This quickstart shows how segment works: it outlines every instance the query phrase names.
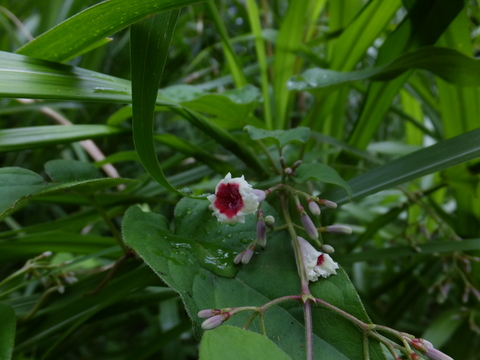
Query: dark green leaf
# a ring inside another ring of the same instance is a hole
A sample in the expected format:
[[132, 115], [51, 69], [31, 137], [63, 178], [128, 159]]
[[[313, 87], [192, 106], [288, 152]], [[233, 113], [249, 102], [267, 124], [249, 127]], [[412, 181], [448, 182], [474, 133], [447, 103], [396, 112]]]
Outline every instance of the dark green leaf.
[[253, 360], [264, 359], [287, 360], [291, 358], [281, 350], [269, 339], [257, 333], [226, 325], [205, 333], [200, 344], [200, 360], [219, 360], [232, 359]]
[[12, 307], [5, 304], [0, 304], [0, 360], [10, 360], [12, 356], [14, 345], [16, 326], [16, 320], [15, 313]]
[[96, 167], [89, 163], [73, 160], [68, 160], [59, 159], [48, 161], [45, 165], [45, 170], [48, 175], [53, 181], [58, 182], [70, 182], [93, 179], [99, 177], [98, 169]]
[[51, 126], [39, 126], [0, 130], [0, 152], [6, 152], [33, 148], [38, 147], [64, 143], [70, 143], [76, 141], [115, 135], [123, 132], [121, 128], [103, 125], [74, 125], [70, 126], [55, 125]]
[[294, 180], [299, 183], [303, 183], [309, 180], [317, 180], [325, 183], [334, 184], [342, 187], [347, 192], [348, 196], [352, 196], [352, 191], [349, 184], [344, 180], [340, 176], [334, 169], [326, 165], [318, 163], [310, 163], [308, 164], [301, 164], [295, 171], [296, 176], [293, 177]]
[[275, 130], [271, 131], [254, 127], [255, 126], [248, 125], [243, 129], [247, 130], [250, 136], [254, 140], [258, 140], [266, 138], [274, 139], [275, 143], [281, 148], [287, 144], [294, 141], [298, 141], [302, 143], [306, 143], [310, 137], [310, 129], [306, 127], [299, 127], [287, 130]]
[[[348, 181], [352, 189], [352, 200], [357, 200], [364, 197], [420, 177], [429, 174], [472, 160], [480, 157], [480, 144], [478, 140], [480, 136], [480, 128], [447, 140], [442, 141], [436, 144], [401, 157]], [[332, 190], [321, 195], [340, 204], [348, 201], [348, 197], [338, 190]]]

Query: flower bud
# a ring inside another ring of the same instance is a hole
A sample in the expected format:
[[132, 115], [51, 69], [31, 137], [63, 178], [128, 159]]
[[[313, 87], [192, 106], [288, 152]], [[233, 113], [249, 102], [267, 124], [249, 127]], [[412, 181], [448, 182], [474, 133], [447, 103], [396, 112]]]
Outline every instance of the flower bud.
[[211, 309], [206, 309], [198, 312], [197, 316], [200, 318], [209, 318], [215, 315], [215, 311]]
[[266, 232], [266, 228], [265, 221], [262, 219], [261, 219], [257, 221], [257, 237], [256, 239], [258, 244], [263, 248], [266, 246], [267, 238]]
[[352, 233], [352, 229], [350, 227], [342, 225], [333, 225], [326, 227], [326, 229], [325, 229], [327, 233], [338, 234], [349, 235]]
[[320, 207], [319, 207], [317, 203], [316, 204], [313, 200], [309, 199], [308, 203], [309, 209], [312, 214], [316, 216], [319, 216], [321, 213]]
[[257, 196], [257, 200], [258, 202], [262, 202], [266, 197], [266, 192], [264, 190], [254, 189], [253, 188], [252, 193]]
[[329, 254], [333, 254], [335, 251], [335, 250], [331, 245], [325, 244], [323, 245], [322, 246], [322, 251], [325, 253]]
[[241, 252], [235, 257], [234, 262], [234, 263], [238, 265], [239, 264], [241, 263], [243, 258], [245, 254], [245, 250]]
[[275, 218], [273, 216], [269, 215], [265, 217], [265, 223], [267, 227], [272, 228], [274, 227], [275, 223]]
[[250, 247], [246, 249], [242, 259], [241, 262], [244, 264], [248, 264], [252, 257], [254, 253], [254, 250]]
[[410, 359], [413, 360], [421, 360], [421, 359], [417, 354], [413, 353], [410, 355]]
[[292, 166], [292, 168], [296, 169], [298, 167], [302, 164], [302, 160], [297, 160]]
[[225, 321], [230, 317], [230, 313], [227, 312], [222, 314], [216, 315], [204, 321], [201, 326], [203, 330], [210, 330], [215, 328], [222, 324]]
[[426, 350], [425, 354], [429, 359], [436, 360], [453, 360], [451, 357], [436, 349], [433, 346], [430, 342], [424, 339], [420, 339], [420, 340], [423, 344], [424, 345]]
[[321, 201], [325, 207], [333, 209], [336, 209], [337, 208], [337, 204], [335, 202], [328, 200], [321, 200]]
[[287, 175], [292, 175], [293, 173], [293, 172], [292, 168], [288, 167], [289, 168], [285, 168], [284, 173]]
[[311, 239], [318, 239], [318, 231], [309, 216], [305, 213], [304, 212], [301, 216], [301, 221], [305, 230]]

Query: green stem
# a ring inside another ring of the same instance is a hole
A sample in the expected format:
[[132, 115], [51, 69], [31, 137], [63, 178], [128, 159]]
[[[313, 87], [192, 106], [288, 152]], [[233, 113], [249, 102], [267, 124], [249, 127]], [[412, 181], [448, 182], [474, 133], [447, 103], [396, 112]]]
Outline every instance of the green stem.
[[295, 255], [298, 273], [299, 273], [301, 282], [301, 287], [302, 295], [311, 295], [308, 285], [308, 281], [301, 251], [299, 242], [287, 207], [285, 194], [286, 193], [282, 192], [278, 194], [280, 195], [281, 205], [289, 233], [292, 239], [293, 246], [295, 251]]
[[123, 239], [120, 233], [115, 226], [109, 217], [107, 213], [100, 203], [97, 202], [94, 196], [95, 195], [89, 196], [84, 195], [86, 196], [86, 197], [91, 203], [103, 219], [104, 220], [113, 236], [120, 246], [125, 253], [128, 253], [129, 251], [125, 244], [124, 245]]

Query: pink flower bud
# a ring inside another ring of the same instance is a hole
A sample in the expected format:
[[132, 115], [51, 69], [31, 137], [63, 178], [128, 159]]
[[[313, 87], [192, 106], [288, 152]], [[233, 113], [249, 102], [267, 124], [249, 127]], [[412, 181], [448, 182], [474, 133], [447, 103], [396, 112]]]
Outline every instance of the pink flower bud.
[[266, 193], [264, 190], [253, 189], [252, 192], [253, 194], [257, 196], [257, 201], [259, 202], [263, 202], [261, 201], [265, 200], [267, 194]]
[[453, 360], [451, 357], [436, 349], [433, 346], [429, 341], [422, 339], [419, 340], [424, 344], [426, 350], [425, 354], [429, 359], [436, 360]]
[[209, 318], [215, 315], [215, 311], [211, 309], [206, 309], [198, 312], [197, 316], [200, 318]]
[[241, 252], [235, 257], [234, 262], [234, 263], [238, 265], [239, 264], [242, 262], [243, 257], [245, 254], [245, 250]]
[[317, 239], [318, 237], [318, 231], [309, 216], [305, 213], [304, 212], [301, 216], [301, 221], [305, 230], [309, 236], [309, 237], [313, 239]]
[[257, 221], [257, 242], [263, 249], [266, 245], [267, 239], [266, 231], [266, 228], [265, 221], [262, 219], [261, 219]]
[[350, 227], [341, 225], [332, 225], [325, 228], [326, 232], [334, 234], [338, 234], [349, 235], [352, 233], [352, 229]]
[[308, 203], [309, 209], [312, 214], [316, 216], [319, 216], [321, 213], [320, 207], [319, 207], [317, 203], [316, 204], [313, 200], [309, 200]]
[[215, 328], [222, 324], [225, 320], [223, 314], [219, 314], [209, 318], [203, 322], [201, 326], [203, 330], [210, 330]]
[[297, 160], [292, 166], [292, 168], [296, 169], [298, 167], [302, 164], [302, 160]]
[[272, 228], [274, 227], [275, 223], [275, 218], [273, 216], [269, 215], [265, 217], [265, 223], [267, 227]]
[[241, 261], [244, 264], [248, 264], [250, 261], [254, 253], [254, 250], [249, 247], [249, 248], [245, 250], [245, 252]]
[[337, 208], [337, 204], [335, 202], [328, 200], [321, 200], [324, 206], [328, 208], [335, 209]]

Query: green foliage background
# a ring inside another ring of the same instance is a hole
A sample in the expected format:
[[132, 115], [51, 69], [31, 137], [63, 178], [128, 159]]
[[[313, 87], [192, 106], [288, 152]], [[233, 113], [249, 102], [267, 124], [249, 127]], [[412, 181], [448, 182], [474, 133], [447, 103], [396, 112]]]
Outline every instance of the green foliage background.
[[[480, 358], [479, 321], [480, 173], [480, 60], [480, 1], [422, 0], [295, 0], [229, 1], [159, 0], [62, 1], [2, 0], [0, 4], [0, 269], [0, 359], [220, 359], [242, 341], [253, 344], [243, 358], [304, 358], [302, 309], [291, 303], [274, 307], [266, 317], [270, 340], [228, 325], [202, 337], [196, 310], [213, 307], [259, 305], [275, 297], [296, 294], [299, 288], [288, 235], [280, 231], [270, 238], [266, 250], [240, 269], [231, 260], [255, 235], [253, 218], [235, 228], [217, 223], [208, 213], [205, 201], [189, 198], [213, 191], [218, 180], [230, 171], [263, 189], [278, 182], [279, 145], [288, 165], [301, 158], [311, 167], [299, 168], [298, 186], [342, 205], [338, 210], [322, 209], [320, 224], [349, 223], [355, 231], [348, 236], [327, 235], [323, 240], [336, 248], [335, 259], [343, 268], [338, 275], [312, 285], [313, 293], [364, 319], [423, 337], [457, 360]], [[326, 310], [314, 309], [315, 351], [321, 359], [363, 359], [361, 333]], [[371, 342], [371, 359], [388, 359], [383, 348]], [[139, 256], [124, 252], [122, 238]], [[229, 325], [242, 326], [244, 318], [229, 319]]]

